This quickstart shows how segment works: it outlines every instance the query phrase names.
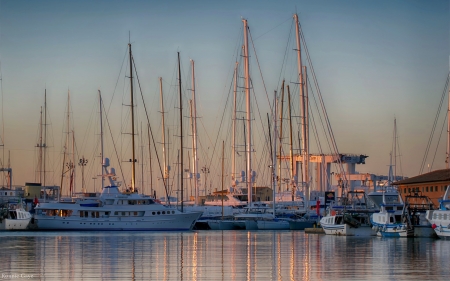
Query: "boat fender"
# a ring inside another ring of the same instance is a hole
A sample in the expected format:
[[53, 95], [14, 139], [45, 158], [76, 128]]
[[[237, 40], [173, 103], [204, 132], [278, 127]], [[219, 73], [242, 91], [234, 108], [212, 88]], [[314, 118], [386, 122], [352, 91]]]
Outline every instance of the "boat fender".
[[431, 228], [432, 226], [432, 229], [435, 229], [437, 227], [436, 224], [432, 224]]
[[385, 232], [387, 228], [386, 225], [384, 225], [382, 230]]
[[441, 224], [439, 227], [439, 231], [442, 232], [443, 231], [442, 226]]

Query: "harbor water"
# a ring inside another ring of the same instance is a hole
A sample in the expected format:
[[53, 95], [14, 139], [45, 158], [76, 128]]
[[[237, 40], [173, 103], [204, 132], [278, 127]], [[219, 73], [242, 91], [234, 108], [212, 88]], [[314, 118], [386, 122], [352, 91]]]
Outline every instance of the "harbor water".
[[227, 280], [401, 280], [450, 280], [450, 241], [435, 239], [419, 239], [364, 237], [344, 237], [315, 234], [308, 234], [302, 231], [203, 231], [181, 232], [43, 232], [29, 231], [25, 232], [0, 232], [0, 276], [2, 280]]

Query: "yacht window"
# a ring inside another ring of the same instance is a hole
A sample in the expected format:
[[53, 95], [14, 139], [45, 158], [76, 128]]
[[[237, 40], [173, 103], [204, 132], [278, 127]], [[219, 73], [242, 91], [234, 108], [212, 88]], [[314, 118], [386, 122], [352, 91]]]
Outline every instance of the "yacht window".
[[125, 216], [125, 212], [122, 212], [122, 216]]
[[152, 212], [152, 215], [155, 215], [155, 212]]
[[91, 212], [91, 217], [94, 218], [95, 218], [95, 212]]
[[392, 217], [390, 217], [390, 222], [393, 223], [394, 222], [394, 218]]
[[88, 212], [89, 211], [85, 211], [85, 213], [84, 211], [85, 217], [89, 217]]
[[114, 214], [116, 217], [118, 214], [117, 210]]
[[162, 214], [165, 214], [165, 211], [162, 211]]
[[433, 219], [437, 219], [437, 214], [435, 212], [433, 215]]
[[172, 214], [175, 214], [175, 211], [172, 211]]
[[160, 212], [158, 210], [157, 214], [160, 215]]
[[139, 214], [136, 212], [134, 212], [134, 216], [137, 216]]
[[110, 212], [108, 211], [104, 213], [106, 214], [104, 215], [109, 216]]
[[99, 218], [99, 212], [97, 212], [99, 211], [95, 212], [95, 217], [98, 218]]
[[440, 212], [438, 215], [438, 219], [441, 220], [442, 218], [442, 214]]
[[443, 214], [443, 220], [447, 220], [447, 214]]
[[84, 212], [82, 211], [80, 211], [80, 217], [84, 217]]

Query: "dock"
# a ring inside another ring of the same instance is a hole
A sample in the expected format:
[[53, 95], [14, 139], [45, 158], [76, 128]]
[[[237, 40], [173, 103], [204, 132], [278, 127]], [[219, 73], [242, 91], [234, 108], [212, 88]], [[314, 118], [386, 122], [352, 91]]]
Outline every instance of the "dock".
[[317, 227], [315, 228], [305, 228], [305, 233], [312, 234], [325, 234], [325, 233], [322, 227]]

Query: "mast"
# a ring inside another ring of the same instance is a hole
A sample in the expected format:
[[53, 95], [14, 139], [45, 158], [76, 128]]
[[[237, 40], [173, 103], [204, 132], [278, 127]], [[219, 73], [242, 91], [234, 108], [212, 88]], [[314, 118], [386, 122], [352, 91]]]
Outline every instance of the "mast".
[[179, 87], [179, 103], [180, 109], [179, 107], [180, 113], [180, 175], [181, 179], [180, 183], [181, 193], [181, 212], [183, 212], [183, 201], [184, 197], [183, 190], [183, 143], [183, 134], [182, 113], [182, 98], [181, 77], [180, 58], [180, 54], [178, 51], [178, 67]]
[[144, 161], [143, 163], [144, 155], [143, 134], [142, 125], [142, 121], [141, 124], [141, 157], [141, 190], [142, 194], [144, 194]]
[[192, 72], [192, 112], [193, 118], [192, 122], [193, 146], [193, 169], [194, 177], [195, 199], [195, 204], [199, 206], [199, 195], [198, 180], [197, 176], [198, 172], [198, 167], [197, 146], [197, 124], [196, 105], [195, 84], [195, 77], [194, 60], [191, 60]]
[[246, 102], [246, 115], [247, 121], [246, 119], [247, 127], [247, 147], [246, 151], [247, 157], [247, 177], [246, 175], [247, 180], [246, 185], [247, 183], [248, 201], [248, 205], [251, 206], [252, 198], [252, 168], [251, 151], [252, 147], [251, 136], [251, 123], [250, 90], [249, 65], [248, 39], [248, 31], [247, 20], [243, 18], [244, 30], [244, 58], [245, 80]]
[[[71, 178], [71, 191], [70, 196], [72, 197], [75, 190], [75, 170], [76, 172], [75, 165], [75, 140], [74, 131], [72, 128], [72, 160], [73, 166]], [[83, 159], [84, 161], [84, 156]]]
[[44, 130], [43, 149], [43, 183], [42, 181], [43, 186], [46, 186], [46, 174], [45, 176], [46, 168], [46, 150], [47, 132], [46, 128], [47, 124], [47, 109], [46, 94], [46, 90], [45, 88], [44, 99]]
[[165, 116], [164, 107], [163, 94], [162, 77], [159, 77], [160, 89], [160, 101], [162, 120], [162, 140], [163, 160], [163, 164], [164, 172], [163, 179], [164, 187], [167, 188], [168, 169], [166, 161], [167, 161], [165, 145]]
[[[277, 92], [275, 90], [274, 93], [274, 107], [273, 105], [274, 111], [273, 116], [274, 128], [273, 135], [274, 135], [273, 139], [274, 141], [273, 145], [272, 166], [273, 177], [272, 181], [273, 197], [273, 215], [275, 219], [276, 210], [275, 201], [276, 177], [276, 163], [277, 163], [276, 159], [277, 151], [276, 153], [277, 127], [277, 101], [276, 96]], [[269, 135], [270, 133], [270, 127], [269, 129]]]
[[308, 165], [309, 159], [307, 143], [308, 143], [307, 139], [306, 116], [306, 103], [304, 91], [304, 85], [302, 69], [301, 53], [300, 36], [298, 16], [296, 13], [293, 17], [294, 17], [296, 29], [296, 37], [298, 68], [299, 87], [300, 97], [301, 124], [302, 130], [303, 141], [301, 150], [302, 150], [303, 161], [302, 170], [302, 182], [305, 188], [305, 197], [308, 204], [309, 202], [309, 194], [308, 171]]
[[131, 109], [131, 119], [132, 125], [131, 123], [132, 130], [132, 134], [131, 132], [132, 138], [132, 160], [131, 158], [132, 164], [132, 176], [131, 187], [130, 191], [133, 192], [135, 191], [135, 164], [136, 160], [135, 155], [135, 142], [134, 138], [135, 134], [134, 129], [134, 107], [133, 90], [133, 86], [132, 65], [132, 58], [131, 43], [128, 44], [129, 48], [129, 52], [130, 70], [130, 83]]
[[103, 165], [104, 163], [104, 149], [103, 134], [103, 130], [102, 111], [102, 103], [101, 92], [102, 91], [98, 90], [99, 101], [99, 105], [100, 111], [99, 110], [100, 116], [100, 136], [101, 154], [101, 163], [102, 167], [101, 176], [101, 189], [103, 192], [104, 186], [104, 179], [105, 177]]
[[305, 109], [304, 116], [304, 125], [305, 129], [304, 130], [305, 135], [304, 139], [305, 145], [305, 153], [306, 157], [305, 164], [305, 174], [307, 178], [307, 185], [309, 190], [309, 179], [310, 181], [309, 174], [310, 159], [309, 146], [309, 105], [308, 88], [308, 84], [307, 67], [303, 65], [303, 72], [304, 78], [303, 83], [304, 97], [304, 105]]
[[446, 159], [446, 169], [449, 169], [449, 164], [450, 158], [449, 160], [450, 152], [450, 73], [449, 71], [448, 96], [448, 106], [447, 119], [448, 117], [447, 124], [447, 142]]
[[290, 147], [289, 145], [290, 155], [290, 170], [292, 178], [292, 201], [294, 201], [295, 197], [294, 191], [296, 186], [296, 175], [294, 175], [294, 168], [293, 149], [293, 145], [292, 126], [292, 122], [291, 103], [291, 97], [289, 85], [287, 85], [288, 95], [288, 104], [289, 124], [289, 133], [290, 133], [289, 137]]
[[222, 203], [221, 201], [222, 207], [222, 219], [223, 221], [224, 207], [224, 203], [223, 199], [224, 195], [224, 163], [224, 140], [222, 143], [222, 171], [221, 182], [222, 190], [221, 195]]
[[[283, 132], [283, 114], [284, 94], [284, 86], [285, 80], [283, 79], [281, 90], [281, 100], [279, 117], [280, 119], [280, 131], [279, 142], [280, 140], [279, 147], [279, 151], [281, 157], [282, 150]], [[280, 177], [278, 181], [278, 191], [281, 192], [281, 158], [280, 156], [278, 168], [279, 169], [278, 172], [279, 177]]]
[[42, 114], [43, 116], [42, 107], [41, 105], [40, 116], [40, 122], [39, 138], [39, 142], [37, 145], [38, 149], [39, 147], [38, 165], [38, 173], [39, 183], [42, 183], [42, 133], [43, 119]]
[[231, 176], [231, 186], [234, 188], [236, 185], [236, 153], [235, 149], [236, 129], [236, 110], [237, 88], [237, 76], [238, 62], [235, 63], [234, 76], [234, 83], [233, 104], [233, 109], [232, 130], [232, 138], [231, 151], [232, 149], [231, 156], [232, 167]]
[[393, 148], [394, 154], [393, 153], [394, 159], [394, 172], [392, 182], [396, 181], [396, 175], [397, 177], [396, 169], [397, 165], [396, 164], [397, 154], [396, 150], [397, 146], [397, 134], [396, 121], [396, 117], [394, 120], [394, 150]]

